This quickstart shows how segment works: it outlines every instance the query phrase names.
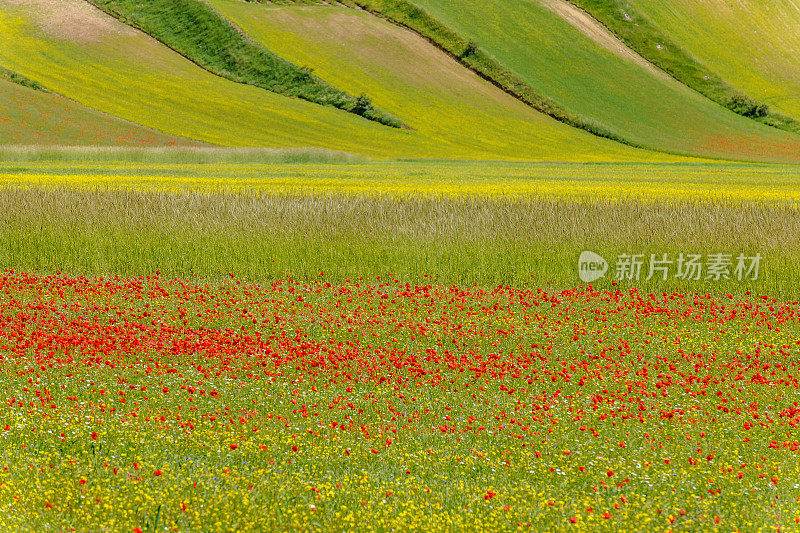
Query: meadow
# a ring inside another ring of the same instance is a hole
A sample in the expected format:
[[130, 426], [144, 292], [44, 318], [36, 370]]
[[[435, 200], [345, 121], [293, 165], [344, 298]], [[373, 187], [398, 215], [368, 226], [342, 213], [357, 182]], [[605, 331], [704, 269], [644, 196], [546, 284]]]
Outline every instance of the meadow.
[[[665, 36], [688, 48], [655, 47], [709, 84], [710, 100], [690, 80], [668, 76], [569, 1], [439, 0], [256, 1], [0, 0], [0, 530], [5, 531], [662, 531], [800, 531], [800, 168], [800, 137], [733, 113], [726, 99], [742, 90], [791, 115], [793, 39], [774, 43], [792, 32], [743, 0], [730, 17], [714, 17], [716, 2], [587, 0], [578, 4], [612, 6], [613, 19], [651, 45]], [[650, 26], [615, 9], [624, 3], [664, 22]], [[709, 51], [719, 33], [733, 33], [731, 48]], [[752, 47], [767, 69], [741, 63]], [[788, 20], [793, 2], [781, 0], [774, 7]]]
[[3, 150], [10, 146], [29, 147], [36, 144], [46, 145], [134, 146], [176, 146], [201, 144], [176, 137], [167, 136], [153, 130], [112, 117], [57, 95], [27, 87], [0, 77], [0, 143]]
[[[391, 60], [407, 66], [393, 80], [368, 87], [343, 85], [319, 69], [322, 79], [353, 94], [368, 93], [377, 107], [397, 115], [411, 130], [388, 127], [344, 111], [294, 98], [288, 98], [252, 85], [236, 83], [210, 73], [150, 37], [102, 13], [81, 0], [65, 0], [59, 5], [63, 13], [47, 11], [57, 5], [40, 0], [27, 2], [0, 0], [0, 64], [88, 107], [161, 132], [209, 144], [232, 147], [308, 147], [345, 151], [375, 158], [448, 158], [493, 160], [626, 161], [642, 160], [647, 154], [554, 121], [499, 90], [417, 37], [383, 22], [381, 38], [371, 43], [398, 56]], [[403, 105], [403, 114], [385, 106], [388, 93]], [[317, 65], [283, 55], [282, 50], [274, 50], [282, 57], [309, 68]], [[370, 64], [378, 72], [388, 54], [379, 51], [378, 59]], [[658, 162], [679, 158], [656, 155]], [[61, 26], [47, 22], [65, 19]], [[427, 72], [423, 79], [413, 72]]]
[[[796, 132], [800, 130], [800, 123], [789, 117], [777, 113], [761, 100], [752, 97], [752, 93], [746, 94], [726, 83], [720, 76], [689, 53], [658, 28], [660, 18], [653, 19], [643, 16], [631, 3], [615, 0], [579, 0], [578, 5], [608, 28], [636, 52], [677, 80], [715, 102], [739, 115], [788, 131]], [[743, 4], [744, 12], [750, 7]]]
[[137, 190], [206, 191], [254, 191], [281, 195], [287, 192], [365, 194], [465, 196], [490, 197], [526, 197], [594, 199], [717, 200], [734, 202], [797, 203], [800, 199], [800, 171], [795, 165], [726, 162], [684, 158], [673, 162], [569, 162], [465, 161], [443, 160], [373, 160], [351, 153], [318, 149], [288, 149], [185, 147], [56, 147], [0, 146], [0, 186], [31, 187], [125, 188]]
[[[373, 161], [341, 152], [269, 149], [5, 147], [0, 154], [0, 311], [0, 440], [0, 524], [3, 529], [153, 531], [478, 529], [543, 531], [714, 530], [762, 531], [797, 527], [800, 410], [797, 375], [800, 217], [797, 172], [794, 166], [716, 162], [684, 162], [669, 164]], [[764, 256], [758, 278], [618, 280], [612, 272], [588, 286], [578, 279], [578, 256], [587, 249], [612, 260], [619, 254], [738, 253]]]
[[168, 276], [213, 277], [229, 274], [252, 280], [282, 278], [315, 279], [321, 271], [336, 280], [391, 275], [413, 284], [435, 279], [441, 283], [571, 287], [577, 282], [577, 257], [586, 249], [612, 259], [621, 254], [762, 253], [765, 268], [752, 287], [738, 280], [643, 282], [642, 289], [719, 290], [741, 292], [755, 287], [769, 294], [796, 297], [800, 271], [795, 261], [798, 230], [797, 171], [791, 166], [708, 164], [652, 165], [644, 178], [641, 166], [621, 164], [561, 164], [438, 162], [363, 162], [345, 154], [311, 151], [229, 150], [186, 148], [161, 151], [128, 149], [5, 150], [6, 162], [0, 164], [0, 259], [14, 269], [131, 275], [158, 270]]
[[0, 383], [6, 397], [1, 415], [0, 522], [6, 530], [228, 531], [233, 530], [495, 530], [568, 531], [696, 530], [783, 531], [798, 527], [798, 439], [798, 304], [755, 295], [739, 297], [582, 288], [560, 291], [403, 284], [391, 278], [346, 282], [277, 280], [254, 284], [231, 278], [200, 282], [154, 276], [93, 278], [3, 272]]
[[365, 94], [361, 99], [337, 90], [313, 75], [311, 71], [288, 62], [255, 43], [206, 3], [193, 0], [177, 2], [173, 0], [154, 0], [144, 4], [125, 0], [96, 0], [92, 4], [114, 17], [144, 31], [198, 65], [218, 75], [239, 83], [248, 83], [279, 94], [296, 97], [323, 105], [329, 105], [393, 127], [403, 127], [402, 123], [374, 108]]
[[[627, 140], [652, 149], [717, 158], [727, 158], [734, 154], [760, 160], [791, 161], [797, 152], [793, 136], [732, 113], [650, 65], [619, 43], [614, 43], [615, 36], [597, 23], [582, 27], [553, 7], [567, 3], [558, 1], [547, 2], [503, 0], [487, 3], [480, 0], [467, 0], [456, 4], [445, 0], [413, 0], [416, 4], [457, 34], [475, 43], [538, 92], [561, 104], [568, 111], [598, 124]], [[254, 10], [259, 8], [241, 4], [237, 11]], [[217, 4], [238, 4], [225, 0], [216, 0]], [[292, 57], [288, 50], [281, 52], [284, 57]]]

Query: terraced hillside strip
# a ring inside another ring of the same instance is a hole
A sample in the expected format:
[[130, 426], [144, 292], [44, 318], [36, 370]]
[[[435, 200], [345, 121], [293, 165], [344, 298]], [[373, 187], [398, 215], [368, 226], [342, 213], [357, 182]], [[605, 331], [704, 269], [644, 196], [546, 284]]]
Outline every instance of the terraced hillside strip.
[[119, 146], [173, 146], [202, 144], [177, 137], [167, 135], [99, 112], [57, 95], [35, 90], [0, 78], [0, 145], [51, 145], [74, 146], [94, 145]]
[[450, 130], [470, 133], [474, 139], [487, 143], [504, 143], [520, 133], [505, 127], [500, 138], [487, 135], [486, 124], [496, 123], [501, 128], [503, 123], [516, 120], [516, 113], [531, 114], [517, 102], [464, 68], [418, 35], [364, 12], [336, 6], [262, 6], [227, 0], [210, 0], [213, 6], [260, 42], [299, 63], [309, 65], [324, 76], [350, 92], [364, 92], [374, 95], [376, 104], [394, 114], [402, 114], [414, 128], [426, 133], [452, 136]]
[[[561, 122], [589, 132], [600, 137], [608, 138], [634, 147], [649, 148], [610, 129], [605, 125], [571, 112], [545, 95], [541, 94], [478, 47], [450, 29], [408, 0], [341, 0], [341, 4], [363, 9], [414, 31], [456, 59], [477, 74], [537, 110]], [[285, 2], [273, 0], [255, 0], [262, 3], [285, 4], [308, 4], [302, 0]]]
[[712, 69], [735, 87], [765, 103], [773, 110], [800, 120], [800, 0], [703, 0], [629, 0], [630, 5], [637, 9], [671, 40], [679, 43], [697, 60]]
[[794, 162], [799, 160], [798, 137], [735, 114], [675, 80], [653, 72], [598, 43], [558, 13], [536, 0], [497, 0], [490, 3], [479, 0], [466, 0], [456, 3], [445, 0], [413, 0], [430, 16], [492, 56], [502, 65], [534, 88], [571, 112], [588, 118], [637, 143], [660, 150], [706, 157]]
[[[673, 1], [657, 2], [630, 0], [570, 0], [576, 5], [584, 9], [609, 28], [633, 49], [680, 81], [714, 101], [738, 114], [787, 131], [800, 132], [800, 122], [770, 110], [759, 91], [741, 90], [736, 82], [733, 88], [729, 83], [740, 77], [721, 77], [715, 70], [696, 58], [709, 57], [716, 64], [715, 55], [729, 56], [734, 51], [727, 45], [732, 39], [741, 63], [751, 57], [750, 46], [764, 47], [764, 40], [781, 40], [780, 36], [786, 34], [796, 41], [798, 30], [798, 6], [790, 0], [779, 0], [776, 6], [772, 1], [748, 0], [741, 2], [728, 2], [721, 0], [683, 2], [683, 8], [706, 10], [705, 22], [709, 27], [722, 30], [715, 33], [715, 43], [697, 43], [697, 32], [701, 35], [709, 31], [704, 25], [690, 20], [683, 20], [684, 27], [676, 33], [679, 39], [673, 39], [659, 27], [663, 16], [672, 10]], [[722, 50], [709, 56], [702, 51], [709, 46]], [[690, 51], [685, 50], [683, 43], [685, 38], [694, 43]], [[649, 8], [650, 16], [643, 16], [637, 5]], [[796, 60], [789, 69], [797, 73]], [[728, 20], [728, 27], [718, 19]], [[750, 45], [741, 46], [742, 39]], [[776, 18], [785, 22], [775, 24]], [[780, 63], [792, 61], [785, 58]], [[792, 53], [797, 58], [797, 50]]]
[[146, 2], [135, 0], [88, 0], [94, 5], [116, 18], [149, 34], [190, 60], [211, 72], [236, 82], [250, 84], [280, 94], [299, 98], [323, 105], [335, 107], [391, 127], [403, 127], [402, 122], [374, 107], [367, 96], [353, 96], [332, 87], [310, 72], [279, 57], [250, 40], [201, 0], [150, 0]]
[[594, 42], [621, 57], [642, 67], [658, 77], [666, 78], [667, 74], [657, 68], [651, 63], [629, 48], [597, 20], [573, 4], [565, 0], [541, 0], [542, 5], [553, 11]]
[[[59, 18], [50, 17], [43, 9], [48, 0], [0, 0], [0, 63], [82, 104], [169, 134], [181, 136], [221, 146], [289, 148], [302, 147], [329, 149], [380, 158], [394, 157], [558, 161], [609, 161], [674, 160], [678, 158], [636, 150], [589, 134], [557, 122], [533, 110], [483, 81], [436, 50], [453, 67], [441, 81], [456, 89], [462, 86], [450, 76], [465, 76], [480, 90], [464, 89], [463, 99], [449, 99], [449, 107], [423, 117], [429, 126], [413, 122], [414, 131], [389, 128], [349, 113], [232, 82], [208, 72], [146, 35], [93, 8], [82, 24], [91, 29], [99, 16], [103, 25], [94, 39], [72, 38], [68, 28], [58, 26]], [[74, 16], [87, 4], [80, 0], [61, 0], [55, 5]], [[414, 98], [414, 107], [425, 108], [425, 100]], [[418, 78], [427, 76], [421, 64]], [[419, 38], [419, 46], [431, 47]], [[406, 61], [416, 61], [414, 56], [406, 56]]]

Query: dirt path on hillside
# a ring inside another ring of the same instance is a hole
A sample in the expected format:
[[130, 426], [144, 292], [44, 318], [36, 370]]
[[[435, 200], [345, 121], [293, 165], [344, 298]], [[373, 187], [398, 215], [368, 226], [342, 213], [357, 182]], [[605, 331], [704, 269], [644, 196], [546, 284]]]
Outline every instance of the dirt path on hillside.
[[0, 6], [9, 6], [25, 13], [48, 35], [55, 38], [84, 43], [98, 42], [110, 34], [134, 34], [135, 30], [120, 23], [113, 18], [83, 0], [0, 0]]
[[661, 79], [666, 79], [670, 77], [632, 50], [604, 26], [585, 12], [565, 0], [538, 0], [542, 5], [559, 16], [576, 29], [596, 43], [624, 59], [635, 63]]

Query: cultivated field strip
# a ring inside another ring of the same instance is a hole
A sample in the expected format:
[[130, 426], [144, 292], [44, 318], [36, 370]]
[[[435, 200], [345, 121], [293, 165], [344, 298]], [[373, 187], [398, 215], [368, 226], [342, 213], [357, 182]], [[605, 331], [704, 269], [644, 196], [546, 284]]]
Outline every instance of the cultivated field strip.
[[642, 254], [644, 261], [667, 254], [674, 260], [681, 254], [726, 254], [764, 257], [757, 279], [736, 279], [732, 264], [725, 279], [680, 280], [674, 277], [646, 280], [647, 264], [641, 279], [615, 279], [615, 271], [595, 283], [600, 287], [637, 286], [656, 291], [683, 290], [742, 293], [746, 291], [799, 297], [800, 268], [794, 259], [800, 252], [800, 212], [796, 204], [709, 200], [669, 200], [481, 197], [401, 196], [386, 194], [302, 194], [243, 191], [214, 192], [57, 187], [6, 187], [0, 190], [0, 262], [16, 269], [130, 275], [158, 270], [168, 275], [213, 278], [231, 273], [254, 281], [289, 277], [314, 280], [321, 273], [338, 280], [387, 275], [412, 282], [435, 278], [440, 283], [568, 287], [578, 285], [578, 257], [588, 249], [612, 261], [622, 254]]

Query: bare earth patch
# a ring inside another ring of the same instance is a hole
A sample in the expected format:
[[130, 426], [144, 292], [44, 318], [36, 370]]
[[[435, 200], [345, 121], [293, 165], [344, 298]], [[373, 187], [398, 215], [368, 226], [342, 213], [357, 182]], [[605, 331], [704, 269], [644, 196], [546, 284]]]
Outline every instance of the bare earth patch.
[[83, 0], [0, 0], [0, 6], [12, 6], [31, 16], [32, 20], [49, 36], [81, 43], [91, 43], [100, 41], [110, 34], [134, 34], [135, 30], [124, 25]]
[[661, 79], [666, 79], [670, 77], [632, 50], [605, 27], [582, 10], [564, 0], [538, 0], [542, 5], [552, 11], [594, 42], [624, 59], [632, 62], [644, 68]]

